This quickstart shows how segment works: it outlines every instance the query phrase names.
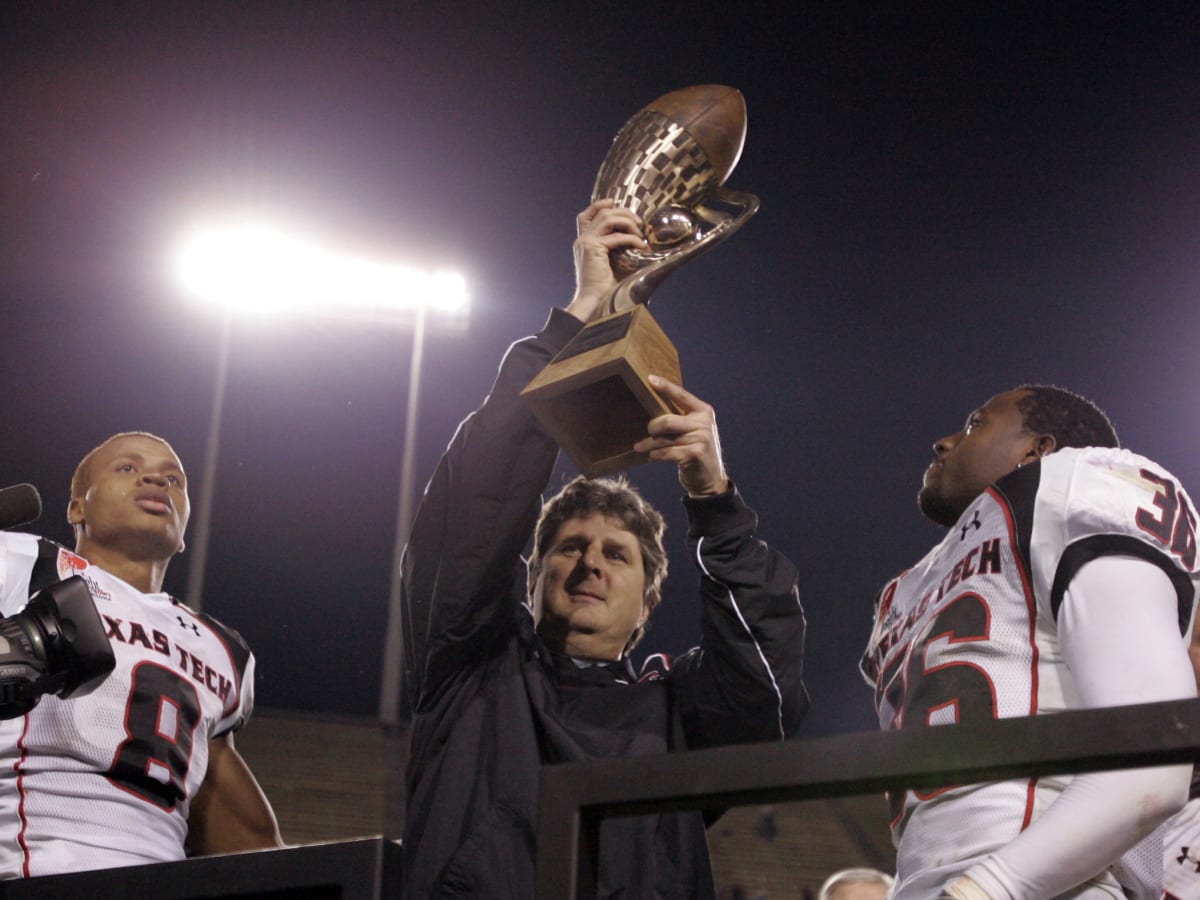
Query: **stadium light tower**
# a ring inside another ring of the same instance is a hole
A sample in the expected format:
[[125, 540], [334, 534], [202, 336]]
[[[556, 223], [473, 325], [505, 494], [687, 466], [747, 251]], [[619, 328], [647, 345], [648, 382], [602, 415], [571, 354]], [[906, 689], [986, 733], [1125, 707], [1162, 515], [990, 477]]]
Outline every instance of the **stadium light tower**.
[[221, 418], [228, 370], [232, 315], [313, 314], [373, 322], [406, 322], [414, 328], [395, 541], [392, 565], [379, 718], [384, 725], [395, 726], [399, 720], [399, 687], [402, 649], [400, 622], [400, 557], [412, 524], [415, 489], [415, 462], [421, 368], [426, 325], [435, 320], [456, 330], [465, 327], [470, 302], [463, 277], [449, 273], [433, 273], [336, 254], [316, 245], [263, 226], [246, 225], [200, 233], [185, 245], [180, 258], [180, 275], [189, 294], [222, 310], [213, 401], [191, 545], [187, 603], [197, 609], [201, 607], [210, 531]]

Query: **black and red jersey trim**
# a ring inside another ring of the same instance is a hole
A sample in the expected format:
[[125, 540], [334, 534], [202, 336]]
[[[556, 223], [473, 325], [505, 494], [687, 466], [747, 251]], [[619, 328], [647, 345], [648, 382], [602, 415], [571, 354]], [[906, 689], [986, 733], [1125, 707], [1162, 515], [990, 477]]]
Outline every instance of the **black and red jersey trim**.
[[1010, 516], [1014, 542], [1024, 572], [1032, 575], [1031, 554], [1031, 536], [1033, 528], [1034, 512], [1040, 481], [1041, 468], [1040, 461], [1017, 469], [1001, 478], [992, 486], [992, 490], [1001, 496]]
[[1181, 637], [1188, 633], [1193, 597], [1193, 587], [1190, 575], [1174, 564], [1165, 554], [1139, 539], [1129, 535], [1108, 534], [1093, 536], [1074, 542], [1065, 549], [1059, 562], [1052, 585], [1050, 601], [1052, 611], [1056, 619], [1066, 590], [1075, 574], [1088, 562], [1107, 556], [1121, 556], [1132, 557], [1149, 562], [1163, 571], [1171, 581], [1177, 596], [1177, 614]]

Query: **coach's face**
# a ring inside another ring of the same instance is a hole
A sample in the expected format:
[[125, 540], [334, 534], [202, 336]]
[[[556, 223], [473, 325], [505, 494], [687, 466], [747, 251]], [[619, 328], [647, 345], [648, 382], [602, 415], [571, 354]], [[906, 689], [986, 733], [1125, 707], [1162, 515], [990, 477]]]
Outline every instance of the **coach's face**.
[[934, 444], [935, 458], [926, 470], [917, 501], [923, 513], [933, 521], [946, 526], [953, 525], [966, 508], [991, 484], [1024, 463], [1032, 461], [1053, 449], [1053, 439], [1047, 435], [1038, 435], [1026, 430], [1018, 402], [1032, 392], [1025, 390], [1013, 390], [995, 396], [969, 416], [963, 430], [942, 438]]
[[573, 657], [602, 660], [620, 660], [635, 629], [645, 622], [645, 573], [639, 539], [616, 518], [599, 513], [569, 519], [561, 525], [544, 555], [531, 592], [539, 633], [550, 647]]

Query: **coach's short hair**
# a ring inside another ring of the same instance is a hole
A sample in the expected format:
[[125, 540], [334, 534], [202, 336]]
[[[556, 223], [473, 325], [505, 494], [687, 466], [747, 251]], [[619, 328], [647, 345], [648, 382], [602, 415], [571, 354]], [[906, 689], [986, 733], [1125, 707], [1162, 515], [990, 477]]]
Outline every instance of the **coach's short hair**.
[[[662, 585], [667, 573], [668, 563], [662, 540], [665, 527], [663, 518], [624, 477], [589, 479], [578, 475], [557, 494], [544, 504], [536, 527], [534, 545], [529, 567], [535, 577], [540, 571], [543, 559], [563, 523], [573, 518], [584, 517], [597, 513], [615, 518], [639, 540], [645, 579], [643, 602], [648, 616], [660, 602]], [[635, 630], [624, 651], [630, 651], [645, 635], [644, 624]]]
[[1115, 429], [1107, 415], [1092, 402], [1077, 394], [1059, 387], [1047, 385], [1022, 385], [1017, 390], [1030, 392], [1017, 401], [1017, 407], [1022, 416], [1025, 429], [1033, 433], [1053, 435], [1058, 450], [1067, 447], [1120, 447], [1119, 440]]
[[892, 876], [873, 868], [849, 868], [835, 872], [827, 878], [821, 887], [818, 896], [818, 900], [831, 900], [836, 889], [843, 885], [856, 884], [877, 884], [890, 891], [894, 882]]

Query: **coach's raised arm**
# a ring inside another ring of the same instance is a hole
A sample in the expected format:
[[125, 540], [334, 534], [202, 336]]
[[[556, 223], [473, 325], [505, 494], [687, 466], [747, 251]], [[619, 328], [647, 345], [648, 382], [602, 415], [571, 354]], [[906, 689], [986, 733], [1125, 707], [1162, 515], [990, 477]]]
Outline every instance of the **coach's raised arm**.
[[[566, 311], [554, 309], [542, 331], [511, 346], [485, 404], [462, 423], [428, 487], [404, 559], [406, 677], [414, 712], [404, 847], [406, 889], [414, 896], [444, 895], [528, 898], [533, 895], [539, 769], [543, 764], [615, 756], [641, 756], [739, 741], [779, 740], [794, 733], [808, 705], [801, 679], [804, 620], [791, 563], [756, 537], [757, 519], [725, 474], [713, 408], [678, 385], [661, 381], [656, 386], [680, 411], [653, 419], [637, 450], [678, 465], [689, 523], [688, 541], [700, 572], [701, 645], [673, 663], [656, 654], [637, 672], [628, 658], [660, 598], [668, 563], [662, 546], [663, 518], [623, 479], [575, 479], [543, 505], [540, 500], [558, 451], [517, 395], [530, 380], [599, 310], [614, 281], [609, 252], [642, 244], [640, 221], [629, 212], [600, 201], [580, 213], [575, 248], [577, 290]], [[703, 820], [699, 811], [611, 821], [602, 826], [598, 881], [603, 895], [703, 898], [714, 896]], [[534, 546], [527, 571], [520, 556], [532, 534]]]

